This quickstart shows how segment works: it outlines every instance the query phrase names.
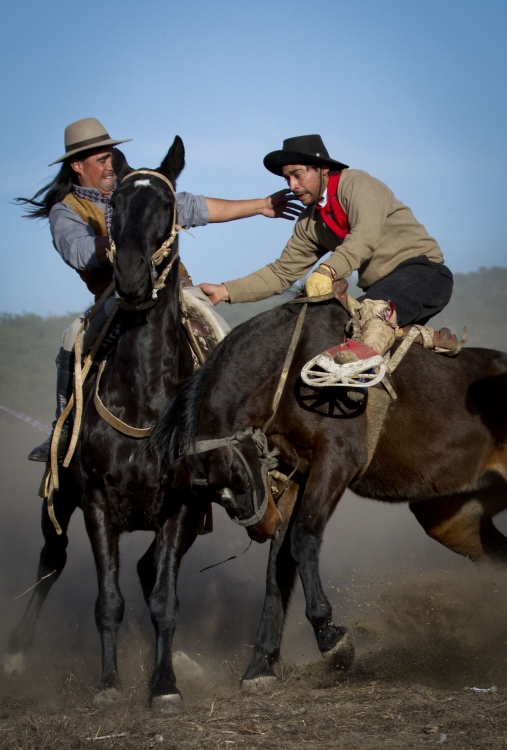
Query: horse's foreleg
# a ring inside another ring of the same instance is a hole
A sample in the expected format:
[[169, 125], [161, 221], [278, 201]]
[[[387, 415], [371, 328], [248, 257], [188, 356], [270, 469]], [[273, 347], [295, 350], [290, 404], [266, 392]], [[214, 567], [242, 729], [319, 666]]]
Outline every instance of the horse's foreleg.
[[25, 668], [25, 654], [33, 643], [35, 626], [42, 607], [51, 588], [58, 579], [66, 563], [67, 556], [66, 549], [68, 544], [67, 529], [71, 517], [76, 507], [76, 501], [71, 499], [72, 493], [65, 494], [61, 491], [55, 498], [55, 512], [62, 530], [62, 535], [57, 534], [48, 514], [46, 500], [42, 506], [42, 531], [45, 542], [40, 554], [36, 583], [21, 621], [10, 636], [8, 650], [3, 662], [3, 671], [10, 675], [21, 674]]
[[[330, 666], [335, 669], [347, 669], [351, 666], [354, 656], [353, 640], [345, 627], [334, 625], [332, 621], [332, 608], [324, 592], [319, 573], [319, 557], [323, 534], [329, 519], [350, 480], [333, 472], [331, 466], [313, 464], [300, 507], [291, 532], [291, 551], [298, 568], [306, 599], [306, 617], [313, 626], [319, 650]], [[322, 501], [322, 496], [328, 500]]]
[[164, 713], [173, 713], [179, 711], [182, 706], [181, 696], [176, 684], [172, 661], [172, 642], [178, 618], [177, 578], [182, 556], [195, 540], [198, 516], [183, 505], [179, 511], [165, 521], [156, 537], [156, 576], [149, 600], [151, 617], [156, 633], [156, 650], [155, 665], [151, 684], [150, 705], [153, 711]]
[[242, 689], [256, 689], [267, 686], [277, 679], [273, 668], [279, 659], [283, 630], [297, 571], [296, 565], [291, 553], [290, 532], [283, 537], [271, 542], [271, 546], [267, 570], [266, 585], [266, 592], [262, 614], [254, 646], [252, 659], [242, 679]]
[[453, 551], [477, 562], [486, 561], [507, 564], [507, 539], [493, 524], [492, 517], [507, 507], [507, 497], [506, 488], [502, 486], [496, 490], [483, 490], [473, 498], [458, 495], [453, 497], [438, 498], [410, 504], [410, 509], [429, 536]]
[[119, 565], [118, 534], [107, 517], [102, 506], [97, 502], [89, 502], [84, 505], [84, 517], [95, 560], [99, 590], [95, 606], [95, 620], [100, 635], [102, 648], [102, 673], [99, 686], [99, 691], [94, 700], [95, 705], [106, 705], [120, 699], [120, 683], [117, 667], [117, 633], [124, 615], [124, 600], [119, 587], [118, 579]]

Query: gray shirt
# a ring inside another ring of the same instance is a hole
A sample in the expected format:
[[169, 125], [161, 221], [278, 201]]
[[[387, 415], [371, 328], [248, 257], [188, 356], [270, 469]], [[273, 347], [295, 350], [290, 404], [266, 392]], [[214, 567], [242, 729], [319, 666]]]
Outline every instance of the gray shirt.
[[[94, 242], [96, 235], [91, 226], [75, 213], [69, 205], [60, 202], [55, 204], [51, 210], [49, 216], [50, 228], [54, 246], [65, 262], [74, 269], [91, 271], [101, 268], [96, 255]], [[186, 192], [176, 193], [177, 223], [186, 228], [206, 225], [209, 220], [209, 212], [204, 195], [194, 195]], [[103, 204], [94, 204], [104, 211]], [[89, 188], [90, 192], [99, 192], [94, 188]]]

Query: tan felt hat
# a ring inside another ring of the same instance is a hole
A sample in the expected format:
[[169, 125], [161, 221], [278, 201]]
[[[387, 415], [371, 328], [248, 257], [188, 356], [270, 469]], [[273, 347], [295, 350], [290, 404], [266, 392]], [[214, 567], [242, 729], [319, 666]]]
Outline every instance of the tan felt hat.
[[66, 153], [47, 166], [51, 166], [64, 160], [82, 151], [103, 146], [112, 146], [133, 140], [132, 139], [112, 140], [109, 135], [101, 123], [95, 118], [85, 118], [72, 123], [65, 128], [64, 140]]

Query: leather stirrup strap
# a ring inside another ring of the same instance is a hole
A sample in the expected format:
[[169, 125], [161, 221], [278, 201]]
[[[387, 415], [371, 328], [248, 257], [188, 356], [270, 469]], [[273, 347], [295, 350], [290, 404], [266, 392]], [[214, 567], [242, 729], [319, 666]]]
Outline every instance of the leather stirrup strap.
[[272, 412], [270, 416], [263, 425], [262, 432], [265, 433], [272, 423], [275, 417], [282, 395], [296, 349], [302, 330], [305, 318], [307, 307], [306, 302], [300, 311], [287, 353], [276, 391], [272, 403]]

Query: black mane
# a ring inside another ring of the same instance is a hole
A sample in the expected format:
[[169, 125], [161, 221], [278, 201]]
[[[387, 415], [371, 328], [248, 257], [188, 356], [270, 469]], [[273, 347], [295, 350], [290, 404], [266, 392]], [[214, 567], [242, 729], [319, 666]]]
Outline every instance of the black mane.
[[176, 393], [159, 421], [153, 434], [153, 439], [158, 449], [164, 452], [167, 464], [172, 465], [176, 458], [181, 455], [187, 456], [184, 448], [195, 443], [198, 425], [199, 411], [218, 362], [223, 359], [227, 360], [230, 354], [236, 347], [240, 339], [244, 343], [249, 332], [254, 333], [260, 323], [275, 314], [279, 315], [282, 307], [280, 306], [260, 314], [236, 327], [228, 335], [215, 349], [207, 360], [193, 375], [186, 379]]

